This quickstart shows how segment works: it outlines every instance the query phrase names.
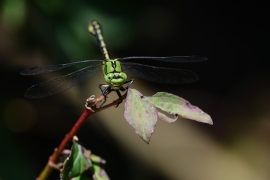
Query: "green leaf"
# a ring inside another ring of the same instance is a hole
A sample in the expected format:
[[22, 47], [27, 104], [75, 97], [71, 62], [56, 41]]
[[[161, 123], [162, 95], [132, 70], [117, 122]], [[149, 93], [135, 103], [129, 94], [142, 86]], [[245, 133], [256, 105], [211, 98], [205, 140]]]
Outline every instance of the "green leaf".
[[104, 164], [105, 166], [106, 161], [100, 157], [93, 154], [92, 153], [90, 157], [93, 165], [94, 171], [93, 179], [96, 180], [109, 180], [109, 178], [107, 174], [104, 169]]
[[154, 130], [154, 128], [157, 122], [157, 112], [155, 106], [153, 105], [149, 102], [141, 98], [142, 94], [138, 91], [134, 89], [129, 88], [128, 91], [126, 100], [125, 105], [125, 109], [124, 116], [125, 118], [139, 136], [141, 138], [147, 143], [149, 143], [152, 134]]
[[[90, 151], [87, 150], [77, 143], [75, 141], [72, 147], [70, 156], [65, 160], [62, 172], [61, 173], [62, 180], [69, 180], [74, 177], [80, 176], [81, 175], [90, 168], [92, 167], [92, 165], [91, 160], [86, 157], [89, 156], [90, 156]], [[79, 179], [82, 177], [78, 177]]]
[[[183, 118], [189, 119], [204, 123], [213, 124], [211, 117], [206, 113], [204, 112], [199, 108], [190, 104], [189, 102], [182, 98], [172, 94], [164, 92], [159, 92], [154, 95], [150, 97], [148, 97], [144, 96], [143, 99], [148, 101], [154, 105], [161, 110], [167, 112], [167, 113], [177, 115]], [[167, 116], [166, 119], [164, 114], [159, 114], [159, 117], [167, 122], [171, 121], [169, 120]], [[171, 120], [173, 122], [174, 122], [172, 118]]]

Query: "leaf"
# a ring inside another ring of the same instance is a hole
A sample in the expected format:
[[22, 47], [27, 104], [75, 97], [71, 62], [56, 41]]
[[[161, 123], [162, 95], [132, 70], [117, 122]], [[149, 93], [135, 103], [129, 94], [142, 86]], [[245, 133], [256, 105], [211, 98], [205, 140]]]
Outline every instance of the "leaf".
[[107, 174], [104, 169], [104, 164], [105, 166], [106, 161], [100, 157], [93, 154], [92, 153], [90, 157], [93, 165], [94, 171], [93, 179], [96, 180], [109, 180], [109, 178]]
[[135, 131], [145, 142], [149, 144], [151, 136], [154, 130], [154, 128], [157, 122], [157, 112], [155, 106], [153, 105], [149, 102], [141, 98], [142, 94], [138, 91], [134, 89], [129, 88], [128, 91], [126, 100], [125, 105], [125, 109], [124, 116], [125, 118]]
[[[204, 112], [199, 108], [190, 104], [188, 101], [182, 98], [172, 94], [164, 92], [159, 92], [154, 95], [150, 97], [148, 97], [144, 96], [143, 99], [148, 101], [154, 105], [161, 110], [167, 112], [167, 113], [177, 115], [183, 118], [189, 119], [204, 123], [213, 124], [211, 117], [206, 113]], [[160, 116], [162, 120], [164, 120], [164, 114]], [[168, 122], [168, 119], [165, 119], [166, 122]]]
[[158, 112], [158, 117], [162, 120], [169, 123], [175, 122], [178, 118], [178, 117], [179, 116], [175, 115], [174, 119], [169, 117], [164, 114], [160, 112]]
[[[65, 160], [62, 172], [61, 173], [62, 180], [69, 180], [74, 177], [76, 177], [82, 174], [90, 168], [92, 167], [92, 163], [91, 163], [90, 159], [86, 158], [88, 153], [90, 157], [90, 151], [87, 150], [77, 143], [75, 141], [72, 147], [70, 156]], [[78, 177], [79, 179], [82, 177]]]

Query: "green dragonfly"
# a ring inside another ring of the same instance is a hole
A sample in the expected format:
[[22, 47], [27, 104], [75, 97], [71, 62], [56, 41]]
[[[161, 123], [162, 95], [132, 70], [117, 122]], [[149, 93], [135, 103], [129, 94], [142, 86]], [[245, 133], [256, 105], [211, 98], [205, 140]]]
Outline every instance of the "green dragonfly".
[[98, 75], [103, 74], [106, 84], [99, 84], [99, 88], [104, 96], [106, 102], [106, 97], [111, 91], [115, 91], [121, 99], [121, 95], [120, 91], [125, 92], [134, 80], [135, 79], [128, 79], [126, 74], [144, 79], [146, 80], [158, 83], [169, 84], [173, 84], [190, 83], [198, 80], [198, 76], [193, 72], [189, 70], [171, 68], [151, 66], [127, 61], [145, 60], [160, 61], [166, 63], [170, 62], [175, 63], [179, 63], [198, 62], [207, 60], [207, 58], [198, 56], [182, 56], [160, 57], [149, 57], [145, 56], [136, 57], [138, 56], [110, 59], [106, 46], [104, 42], [102, 33], [101, 26], [97, 21], [92, 21], [89, 25], [88, 29], [91, 34], [95, 36], [99, 43], [102, 52], [105, 58], [104, 60], [86, 60], [64, 64], [52, 65], [41, 67], [35, 67], [26, 69], [19, 74], [24, 75], [36, 75], [48, 73], [56, 71], [82, 63], [94, 62], [97, 64], [91, 65], [66, 75], [59, 77], [34, 85], [27, 90], [24, 97], [33, 98], [40, 98], [50, 96], [66, 90], [79, 83], [87, 79]]

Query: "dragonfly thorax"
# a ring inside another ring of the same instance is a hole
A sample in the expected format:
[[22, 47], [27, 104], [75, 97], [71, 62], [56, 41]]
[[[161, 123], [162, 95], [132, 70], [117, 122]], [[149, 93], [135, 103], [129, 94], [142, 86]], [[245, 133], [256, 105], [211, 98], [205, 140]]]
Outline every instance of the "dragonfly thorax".
[[112, 86], [113, 89], [116, 90], [120, 89], [124, 83], [125, 83], [127, 79], [127, 75], [122, 71], [122, 67], [120, 61], [119, 62], [116, 58], [115, 60], [112, 60], [104, 61], [102, 65], [103, 72], [105, 81]]

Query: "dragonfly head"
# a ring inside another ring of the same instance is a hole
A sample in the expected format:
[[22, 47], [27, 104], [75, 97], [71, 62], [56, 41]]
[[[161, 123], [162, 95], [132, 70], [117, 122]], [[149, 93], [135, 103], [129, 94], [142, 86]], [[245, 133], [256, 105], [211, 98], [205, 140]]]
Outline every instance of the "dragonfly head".
[[109, 73], [105, 75], [104, 76], [106, 82], [111, 85], [113, 89], [117, 90], [125, 83], [127, 79], [127, 75], [125, 73], [121, 72], [119, 73]]
[[122, 71], [122, 67], [120, 61], [119, 62], [116, 58], [115, 60], [112, 60], [104, 61], [102, 67], [105, 81], [112, 86], [113, 89], [117, 90], [125, 83], [127, 79], [127, 75]]

